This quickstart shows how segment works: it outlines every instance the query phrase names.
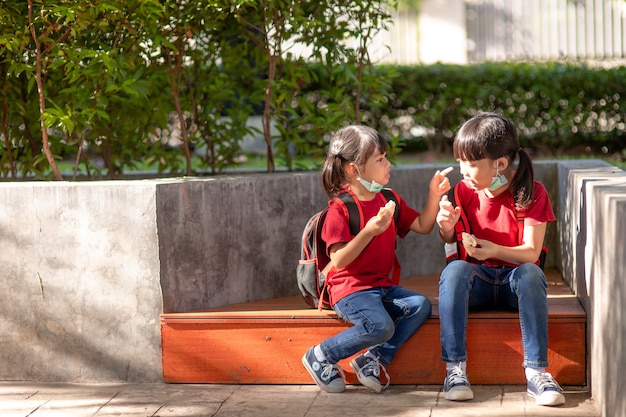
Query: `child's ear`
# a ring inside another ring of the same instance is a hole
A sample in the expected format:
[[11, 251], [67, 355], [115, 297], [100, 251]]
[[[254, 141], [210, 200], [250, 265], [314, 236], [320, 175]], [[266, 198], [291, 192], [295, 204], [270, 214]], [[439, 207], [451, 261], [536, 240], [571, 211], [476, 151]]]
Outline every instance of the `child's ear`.
[[509, 164], [509, 162], [507, 158], [505, 157], [501, 157], [496, 160], [497, 168], [500, 171], [504, 171], [508, 168]]
[[357, 166], [355, 165], [357, 164], [350, 162], [352, 163], [349, 163], [346, 169], [347, 174], [352, 177], [355, 177], [359, 175]]

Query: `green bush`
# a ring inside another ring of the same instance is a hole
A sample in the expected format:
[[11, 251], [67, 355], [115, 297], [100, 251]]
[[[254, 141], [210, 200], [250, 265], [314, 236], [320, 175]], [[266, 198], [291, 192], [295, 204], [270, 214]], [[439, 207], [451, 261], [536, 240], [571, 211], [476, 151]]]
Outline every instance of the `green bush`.
[[[399, 146], [412, 151], [431, 151], [436, 154], [451, 155], [451, 147], [455, 133], [459, 126], [477, 111], [497, 111], [507, 116], [517, 125], [522, 146], [536, 155], [551, 158], [585, 154], [609, 155], [621, 162], [626, 159], [624, 133], [626, 122], [623, 111], [626, 95], [626, 67], [603, 68], [591, 67], [585, 64], [552, 62], [548, 63], [487, 63], [476, 65], [453, 65], [377, 66], [372, 74], [387, 84], [378, 90], [388, 92], [386, 97], [378, 95], [367, 100], [362, 104], [366, 122], [386, 133]], [[335, 97], [324, 95], [323, 91], [332, 91], [330, 85], [341, 84], [315, 65], [309, 65], [315, 81], [303, 87], [303, 94], [317, 98], [311, 103], [310, 108], [324, 108], [340, 101]], [[302, 155], [311, 155], [309, 149]], [[351, 95], [348, 88], [344, 94]]]
[[[473, 113], [480, 110], [494, 110], [502, 113], [514, 121], [518, 128], [522, 145], [550, 157], [559, 157], [575, 149], [585, 149], [624, 156], [625, 143], [624, 132], [626, 125], [623, 111], [626, 98], [626, 67], [593, 68], [583, 64], [551, 63], [487, 63], [472, 66], [449, 65], [387, 67], [393, 73], [391, 94], [382, 115], [387, 131], [398, 133], [409, 143], [421, 140], [430, 151], [450, 151], [455, 130]], [[420, 136], [415, 137], [416, 130]]]

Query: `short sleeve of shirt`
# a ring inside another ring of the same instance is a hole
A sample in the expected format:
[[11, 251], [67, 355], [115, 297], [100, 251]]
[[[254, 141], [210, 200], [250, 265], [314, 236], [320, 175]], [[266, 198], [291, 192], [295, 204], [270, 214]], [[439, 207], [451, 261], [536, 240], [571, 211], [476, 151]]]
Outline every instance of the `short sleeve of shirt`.
[[534, 182], [534, 197], [532, 202], [528, 208], [525, 221], [528, 225], [535, 225], [543, 223], [555, 221], [555, 217], [547, 191], [544, 185], [538, 182]]
[[407, 204], [405, 200], [398, 196], [399, 203], [400, 215], [397, 226], [398, 230], [398, 236], [402, 238], [406, 236], [410, 230], [411, 226], [415, 220], [419, 216], [419, 212]]
[[325, 242], [328, 250], [332, 244], [349, 242], [352, 238], [349, 228], [348, 219], [344, 213], [342, 205], [338, 203], [332, 203], [329, 208], [323, 227], [322, 233], [322, 237]]

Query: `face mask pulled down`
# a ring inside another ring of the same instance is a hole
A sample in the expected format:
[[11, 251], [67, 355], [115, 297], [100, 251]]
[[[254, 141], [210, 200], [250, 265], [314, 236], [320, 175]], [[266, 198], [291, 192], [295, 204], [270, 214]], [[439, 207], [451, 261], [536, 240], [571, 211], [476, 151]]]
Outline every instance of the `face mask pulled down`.
[[493, 191], [498, 189], [504, 185], [508, 183], [508, 182], [505, 176], [501, 174], [497, 171], [495, 176], [492, 178], [492, 182], [491, 183], [488, 187], [489, 190]]
[[357, 179], [367, 190], [371, 192], [376, 193], [380, 192], [383, 188], [384, 186], [378, 183], [374, 180], [371, 182], [369, 182], [359, 177]]
[[371, 192], [376, 193], [380, 192], [385, 187], [374, 180], [370, 182], [362, 178], [360, 172], [357, 167], [357, 172], [359, 175], [357, 179], [367, 190]]

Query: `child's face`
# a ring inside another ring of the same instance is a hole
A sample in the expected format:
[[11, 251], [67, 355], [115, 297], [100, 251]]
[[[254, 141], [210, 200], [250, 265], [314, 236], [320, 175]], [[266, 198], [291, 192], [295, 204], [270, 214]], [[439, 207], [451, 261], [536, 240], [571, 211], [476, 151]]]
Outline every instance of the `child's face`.
[[467, 180], [472, 187], [477, 190], [487, 188], [491, 183], [496, 173], [496, 161], [486, 158], [475, 161], [458, 160], [460, 165], [460, 171], [466, 181]]
[[373, 180], [382, 185], [387, 185], [390, 178], [390, 163], [385, 153], [383, 154], [377, 149], [374, 154], [367, 160], [364, 167], [361, 172], [361, 177], [368, 181], [373, 181]]

